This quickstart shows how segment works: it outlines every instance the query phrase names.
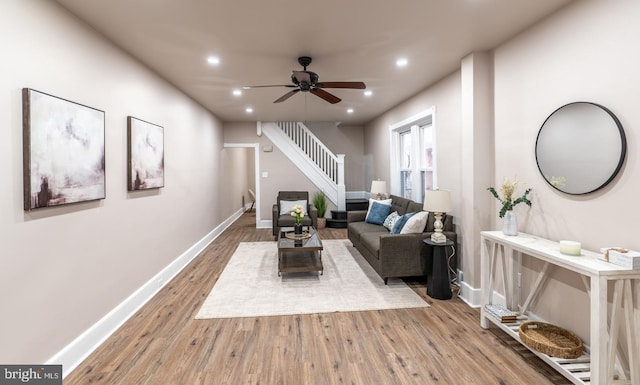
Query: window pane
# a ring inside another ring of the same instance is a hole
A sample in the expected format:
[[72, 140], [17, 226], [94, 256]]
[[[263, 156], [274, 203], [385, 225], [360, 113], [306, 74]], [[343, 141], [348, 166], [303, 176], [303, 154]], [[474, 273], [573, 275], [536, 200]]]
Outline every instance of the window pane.
[[428, 190], [432, 190], [434, 188], [433, 183], [433, 172], [431, 171], [421, 171], [421, 179], [422, 191]]
[[401, 144], [401, 169], [411, 169], [411, 138], [410, 131], [407, 131], [400, 134]]
[[410, 199], [412, 198], [412, 184], [411, 171], [401, 171], [401, 196], [405, 198]]
[[432, 159], [433, 151], [433, 128], [430, 124], [430, 126], [423, 126], [420, 128], [421, 144], [421, 168], [428, 169], [433, 167], [433, 157]]

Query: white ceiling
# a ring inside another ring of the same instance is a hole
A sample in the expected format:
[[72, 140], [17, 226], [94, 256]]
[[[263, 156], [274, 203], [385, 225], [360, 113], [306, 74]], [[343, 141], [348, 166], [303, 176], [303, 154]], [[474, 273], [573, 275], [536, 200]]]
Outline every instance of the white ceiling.
[[[459, 68], [461, 59], [470, 52], [491, 49], [565, 5], [571, 0], [199, 0], [55, 0], [133, 56], [196, 100], [224, 121], [273, 121], [277, 120], [328, 121], [356, 124], [365, 123]], [[233, 96], [231, 91], [244, 85], [290, 84], [291, 71], [303, 69], [297, 64], [297, 56], [310, 55], [314, 61], [307, 69], [318, 73], [321, 81], [363, 81], [374, 94], [365, 98], [362, 90], [326, 89], [344, 100], [334, 106], [309, 93], [298, 93], [283, 103], [273, 104], [274, 100], [290, 90], [284, 87], [244, 90], [240, 97]], [[396, 68], [395, 60], [405, 56], [410, 63], [404, 68]], [[221, 59], [218, 66], [208, 65], [206, 58], [215, 54]], [[245, 110], [249, 105], [255, 110], [250, 116]], [[347, 108], [353, 108], [353, 114], [346, 113]]]

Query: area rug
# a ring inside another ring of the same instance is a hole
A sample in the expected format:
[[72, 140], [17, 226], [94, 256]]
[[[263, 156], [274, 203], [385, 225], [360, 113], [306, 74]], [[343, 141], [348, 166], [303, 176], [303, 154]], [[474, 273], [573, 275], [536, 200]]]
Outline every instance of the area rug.
[[389, 279], [386, 285], [348, 240], [324, 240], [322, 258], [325, 273], [288, 273], [278, 276], [277, 259], [277, 247], [275, 242], [244, 242], [240, 243], [197, 315], [196, 319], [244, 317], [340, 312], [405, 308], [428, 307], [429, 305], [400, 279]]

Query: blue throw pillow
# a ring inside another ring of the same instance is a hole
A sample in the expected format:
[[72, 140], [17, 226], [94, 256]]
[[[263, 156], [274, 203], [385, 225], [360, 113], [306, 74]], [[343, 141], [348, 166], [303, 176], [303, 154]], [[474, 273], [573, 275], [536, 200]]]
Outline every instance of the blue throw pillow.
[[389, 214], [391, 207], [392, 206], [373, 201], [368, 214], [365, 220], [365, 222], [379, 225], [383, 225], [384, 221]]
[[401, 231], [404, 226], [409, 219], [417, 213], [413, 212], [412, 213], [408, 213], [401, 216], [396, 222], [391, 231], [392, 234], [400, 234]]

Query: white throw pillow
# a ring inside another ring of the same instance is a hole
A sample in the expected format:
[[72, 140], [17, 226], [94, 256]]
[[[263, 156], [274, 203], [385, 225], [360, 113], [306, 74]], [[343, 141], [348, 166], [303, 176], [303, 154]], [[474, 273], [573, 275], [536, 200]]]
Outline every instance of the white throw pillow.
[[410, 218], [409, 218], [400, 232], [400, 234], [418, 233], [422, 233], [424, 231], [427, 221], [429, 212], [423, 211], [418, 212]]
[[381, 200], [377, 200], [372, 198], [370, 200], [369, 198], [369, 203], [367, 213], [365, 217], [365, 219], [369, 216], [373, 203], [373, 202], [377, 202], [383, 204], [391, 206], [392, 199]]
[[307, 210], [307, 201], [305, 200], [301, 200], [289, 201], [281, 200], [280, 203], [280, 215], [290, 215], [291, 213], [292, 208], [296, 205], [300, 205], [304, 208], [305, 212], [305, 215], [308, 215]]

